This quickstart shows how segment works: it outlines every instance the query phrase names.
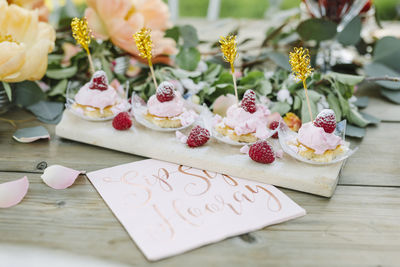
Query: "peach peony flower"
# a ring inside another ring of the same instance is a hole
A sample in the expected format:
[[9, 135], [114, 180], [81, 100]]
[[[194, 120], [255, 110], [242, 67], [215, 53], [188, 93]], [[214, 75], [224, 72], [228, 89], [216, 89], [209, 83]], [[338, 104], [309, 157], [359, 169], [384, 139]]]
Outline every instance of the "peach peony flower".
[[117, 46], [138, 58], [140, 57], [132, 35], [145, 26], [152, 30], [153, 49], [154, 63], [160, 62], [169, 63], [169, 58], [165, 55], [171, 55], [177, 52], [175, 40], [168, 38], [164, 38], [165, 30], [170, 26], [169, 19], [169, 13], [167, 5], [161, 0], [87, 0], [88, 6], [85, 12], [90, 27], [93, 31], [94, 37], [105, 40], [109, 39]]
[[46, 72], [48, 59], [48, 54], [54, 48], [55, 36], [55, 30], [47, 23], [38, 21], [38, 10], [28, 10], [15, 5], [8, 5], [5, 0], [0, 0], [0, 81], [9, 82], [18, 82], [26, 80], [40, 80]]
[[293, 113], [291, 112], [287, 112], [283, 119], [285, 123], [289, 126], [290, 129], [297, 132], [300, 128], [302, 124], [302, 123], [299, 117]]
[[14, 4], [27, 9], [33, 10], [37, 9], [39, 14], [39, 20], [47, 22], [48, 21], [49, 11], [46, 5], [44, 0], [7, 0], [8, 4]]

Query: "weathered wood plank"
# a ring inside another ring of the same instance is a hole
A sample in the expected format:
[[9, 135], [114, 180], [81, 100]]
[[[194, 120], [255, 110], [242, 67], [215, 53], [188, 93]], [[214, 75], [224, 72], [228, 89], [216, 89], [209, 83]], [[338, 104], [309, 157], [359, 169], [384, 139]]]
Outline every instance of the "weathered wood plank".
[[339, 180], [339, 184], [358, 185], [371, 185], [394, 186], [400, 186], [400, 144], [398, 140], [400, 129], [400, 123], [382, 123], [375, 127], [369, 127], [365, 136], [359, 145], [359, 150], [348, 159], [343, 169]]
[[[48, 164], [59, 164], [77, 169], [91, 171], [143, 159], [142, 157], [123, 153], [62, 139], [54, 136], [54, 125], [41, 124], [51, 132], [52, 140], [48, 141], [44, 140], [28, 144], [21, 144], [10, 138], [15, 130], [7, 124], [0, 123], [0, 171], [42, 172], [37, 167], [38, 163], [44, 161]], [[360, 148], [347, 162], [341, 174], [339, 184], [371, 185], [392, 186], [400, 186], [400, 147], [400, 143], [395, 141], [398, 137], [400, 130], [400, 123], [382, 123], [378, 126], [368, 128], [366, 137], [360, 143]], [[10, 113], [9, 117], [17, 119], [33, 117], [24, 111], [16, 111]], [[40, 124], [37, 120], [30, 122], [21, 124], [21, 127], [28, 127]]]
[[368, 106], [364, 109], [362, 111], [372, 115], [384, 121], [389, 122], [400, 122], [400, 105], [391, 102], [382, 96], [380, 94], [380, 87], [372, 83], [364, 83], [359, 89], [356, 93], [357, 96], [365, 96], [369, 97], [369, 102]]
[[[336, 193], [331, 199], [324, 198], [288, 190], [282, 190], [307, 211], [307, 215], [298, 219], [266, 228], [248, 235], [233, 238], [214, 244], [156, 263], [155, 265], [170, 266], [205, 265], [256, 266], [274, 265], [317, 266], [333, 265], [344, 266], [354, 265], [361, 266], [392, 265], [400, 260], [400, 209], [400, 188], [344, 186], [338, 186]], [[65, 190], [54, 190], [42, 183], [38, 174], [27, 174], [31, 183], [28, 194], [20, 204], [12, 208], [0, 210], [0, 242], [17, 245], [53, 248], [128, 264], [142, 266], [148, 263], [123, 228], [85, 177], [81, 176], [73, 186]], [[0, 173], [0, 183], [19, 178], [23, 173]]]

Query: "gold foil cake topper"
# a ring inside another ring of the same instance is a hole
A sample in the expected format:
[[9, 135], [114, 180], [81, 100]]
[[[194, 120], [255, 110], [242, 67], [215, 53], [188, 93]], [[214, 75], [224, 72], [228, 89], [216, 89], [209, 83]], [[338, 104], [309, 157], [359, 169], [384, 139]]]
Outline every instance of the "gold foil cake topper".
[[233, 81], [234, 84], [235, 94], [237, 102], [238, 102], [238, 97], [235, 72], [234, 66], [234, 62], [236, 59], [238, 54], [237, 51], [237, 46], [236, 35], [229, 35], [225, 37], [221, 36], [221, 38], [219, 42], [221, 47], [221, 50], [223, 54], [223, 59], [230, 64]]
[[313, 115], [311, 109], [310, 101], [308, 95], [306, 80], [311, 74], [313, 70], [313, 68], [311, 68], [310, 61], [310, 57], [308, 49], [305, 49], [301, 47], [295, 47], [294, 52], [290, 52], [289, 58], [289, 62], [291, 66], [293, 74], [295, 75], [295, 77], [303, 82], [303, 85], [307, 102], [309, 114], [310, 116], [310, 120], [313, 121]]
[[94, 73], [94, 68], [89, 48], [91, 41], [92, 36], [92, 32], [88, 26], [88, 23], [86, 18], [84, 17], [81, 19], [75, 17], [75, 18], [72, 19], [71, 24], [72, 34], [77, 43], [78, 44], [85, 50], [88, 56], [91, 72]]
[[134, 34], [133, 35], [137, 48], [139, 51], [139, 55], [143, 58], [148, 60], [148, 64], [152, 75], [153, 81], [155, 85], [156, 89], [158, 87], [154, 72], [152, 61], [152, 50], [153, 46], [151, 36], [151, 29], [143, 27], [142, 29]]

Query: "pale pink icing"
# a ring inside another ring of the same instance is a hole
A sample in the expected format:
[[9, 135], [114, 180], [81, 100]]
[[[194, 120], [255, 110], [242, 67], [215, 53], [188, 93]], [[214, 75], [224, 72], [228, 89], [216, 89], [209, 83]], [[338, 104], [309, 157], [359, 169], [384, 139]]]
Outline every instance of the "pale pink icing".
[[242, 135], [250, 133], [255, 133], [257, 138], [264, 138], [268, 137], [269, 130], [267, 129], [268, 117], [271, 113], [269, 109], [265, 106], [261, 104], [257, 104], [256, 107], [257, 107], [256, 112], [252, 113], [247, 112], [242, 108], [236, 105], [229, 107], [227, 111], [227, 116], [223, 120], [224, 124], [228, 126], [234, 130], [237, 135]]
[[106, 108], [107, 106], [111, 106], [115, 104], [117, 101], [119, 97], [116, 91], [113, 87], [109, 86], [108, 85], [108, 89], [103, 91], [95, 89], [90, 89], [89, 87], [89, 83], [86, 83], [78, 92], [75, 96], [75, 100], [77, 104], [90, 106], [102, 109]]
[[299, 130], [297, 139], [301, 143], [309, 148], [314, 149], [316, 154], [323, 154], [326, 150], [330, 150], [334, 149], [339, 145], [343, 143], [342, 139], [338, 136], [332, 133], [326, 133], [322, 127], [318, 127], [314, 126], [312, 122], [304, 123]]
[[178, 92], [175, 92], [175, 96], [172, 100], [164, 102], [160, 102], [157, 98], [156, 95], [151, 96], [147, 103], [148, 111], [151, 114], [160, 117], [174, 117], [180, 115], [184, 110], [184, 102], [182, 98]]

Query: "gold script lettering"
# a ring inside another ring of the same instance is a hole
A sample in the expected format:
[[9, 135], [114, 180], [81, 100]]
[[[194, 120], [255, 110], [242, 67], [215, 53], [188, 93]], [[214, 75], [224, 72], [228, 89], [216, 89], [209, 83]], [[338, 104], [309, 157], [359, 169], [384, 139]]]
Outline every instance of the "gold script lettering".
[[186, 193], [193, 196], [197, 196], [202, 195], [208, 191], [210, 189], [211, 185], [210, 181], [205, 177], [197, 174], [186, 172], [191, 169], [193, 168], [189, 167], [186, 167], [188, 168], [184, 170], [182, 165], [181, 164], [178, 168], [179, 172], [180, 172], [187, 175], [192, 176], [199, 179], [205, 183], [206, 188], [198, 193], [190, 193], [188, 189], [189, 186], [196, 187], [197, 187], [197, 184], [193, 182], [187, 184], [184, 189]]

